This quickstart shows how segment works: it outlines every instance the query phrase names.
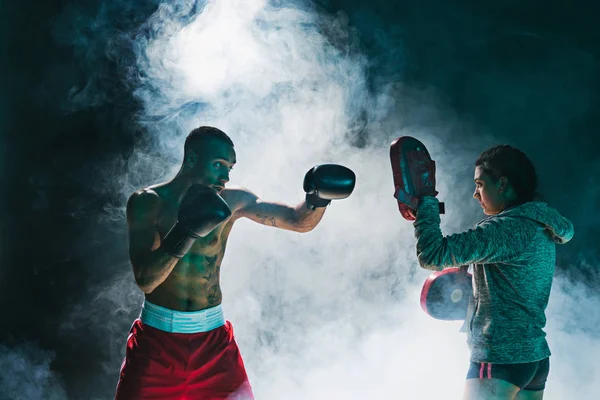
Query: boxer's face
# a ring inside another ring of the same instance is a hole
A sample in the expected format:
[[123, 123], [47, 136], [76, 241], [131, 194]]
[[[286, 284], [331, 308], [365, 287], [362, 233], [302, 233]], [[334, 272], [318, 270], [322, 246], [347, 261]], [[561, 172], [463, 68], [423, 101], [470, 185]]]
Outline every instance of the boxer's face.
[[[222, 191], [229, 180], [229, 175], [231, 170], [236, 162], [236, 155], [232, 145], [223, 140], [210, 138], [204, 141], [195, 150], [195, 160], [188, 160], [188, 164], [192, 161], [192, 169], [196, 178], [195, 183], [203, 184], [213, 188], [218, 192]], [[193, 154], [190, 158], [194, 158]]]
[[502, 177], [496, 181], [495, 181], [478, 166], [475, 169], [474, 179], [476, 187], [473, 197], [479, 201], [483, 209], [484, 214], [489, 215], [495, 215], [502, 211], [505, 207], [504, 193], [506, 188], [506, 178]]

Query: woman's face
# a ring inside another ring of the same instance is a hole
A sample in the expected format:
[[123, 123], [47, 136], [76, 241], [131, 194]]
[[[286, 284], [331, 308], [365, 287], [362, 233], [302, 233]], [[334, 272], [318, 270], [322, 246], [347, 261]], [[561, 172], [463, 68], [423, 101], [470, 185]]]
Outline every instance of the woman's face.
[[506, 185], [506, 179], [502, 177], [496, 182], [487, 174], [483, 172], [480, 166], [477, 166], [475, 170], [474, 179], [476, 187], [473, 197], [479, 201], [483, 209], [484, 214], [489, 215], [495, 215], [504, 210], [506, 203], [504, 196]]

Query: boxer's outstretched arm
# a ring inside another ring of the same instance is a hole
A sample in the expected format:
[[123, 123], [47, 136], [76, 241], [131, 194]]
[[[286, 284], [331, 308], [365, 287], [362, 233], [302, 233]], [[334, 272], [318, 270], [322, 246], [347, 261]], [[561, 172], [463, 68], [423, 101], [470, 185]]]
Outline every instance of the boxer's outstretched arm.
[[129, 234], [129, 254], [136, 282], [144, 293], [150, 293], [167, 278], [177, 263], [178, 259], [160, 248], [161, 240], [157, 227], [157, 219], [160, 200], [157, 194], [151, 190], [145, 190], [134, 193], [127, 202], [127, 218]]
[[325, 211], [325, 207], [317, 208], [313, 211], [308, 208], [305, 200], [296, 206], [291, 206], [280, 203], [262, 201], [258, 196], [246, 189], [228, 189], [228, 194], [235, 196], [237, 201], [238, 207], [234, 212], [234, 217], [237, 218], [245, 217], [253, 221], [266, 225], [301, 233], [310, 231], [315, 228], [320, 221]]

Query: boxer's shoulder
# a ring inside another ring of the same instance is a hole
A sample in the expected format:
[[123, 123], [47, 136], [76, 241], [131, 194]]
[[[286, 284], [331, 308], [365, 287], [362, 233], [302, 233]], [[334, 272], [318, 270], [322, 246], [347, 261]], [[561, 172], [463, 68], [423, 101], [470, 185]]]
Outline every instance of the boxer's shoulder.
[[164, 202], [163, 196], [161, 196], [160, 191], [152, 187], [136, 190], [128, 199], [126, 209], [127, 216], [130, 221], [133, 219], [137, 220], [156, 219], [159, 211], [161, 209]]
[[158, 205], [162, 203], [168, 203], [173, 196], [170, 189], [168, 182], [155, 184], [135, 191], [130, 197], [128, 201], [138, 204], [154, 205]]
[[154, 190], [150, 188], [145, 188], [135, 191], [129, 198], [127, 204], [128, 208], [134, 208], [136, 209], [141, 207], [145, 208], [149, 206], [155, 206], [159, 204], [162, 200], [159, 194]]
[[227, 187], [220, 193], [221, 197], [225, 200], [228, 205], [233, 213], [242, 209], [248, 205], [253, 203], [257, 201], [257, 196], [252, 192], [248, 189], [243, 187], [237, 186], [232, 187]]

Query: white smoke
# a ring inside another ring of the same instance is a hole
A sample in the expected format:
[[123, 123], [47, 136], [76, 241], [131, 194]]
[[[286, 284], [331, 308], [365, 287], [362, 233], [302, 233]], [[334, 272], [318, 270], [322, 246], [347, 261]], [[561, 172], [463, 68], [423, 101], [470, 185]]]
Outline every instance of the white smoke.
[[67, 398], [60, 379], [51, 369], [50, 365], [54, 358], [54, 354], [50, 351], [43, 350], [33, 343], [29, 343], [10, 348], [0, 344], [0, 400], [28, 400], [32, 399], [55, 400], [63, 400]]
[[[265, 1], [220, 0], [207, 2], [201, 11], [190, 20], [191, 7], [184, 2], [164, 3], [149, 21], [152, 34], [137, 41], [139, 71], [145, 82], [136, 92], [144, 104], [148, 128], [167, 167], [161, 177], [171, 178], [180, 164], [185, 134], [199, 125], [213, 125], [227, 132], [237, 145], [238, 161], [230, 184], [248, 187], [264, 199], [295, 204], [303, 199], [301, 184], [304, 173], [315, 164], [334, 162], [351, 167], [357, 174], [356, 190], [350, 198], [332, 203], [319, 226], [307, 235], [286, 232], [245, 221], [238, 222], [232, 233], [223, 264], [222, 283], [226, 316], [232, 320], [257, 399], [357, 399], [393, 397], [415, 399], [460, 399], [468, 361], [464, 335], [458, 333], [459, 324], [434, 321], [419, 310], [419, 289], [427, 273], [417, 268], [412, 225], [401, 219], [396, 207], [388, 155], [390, 141], [401, 135], [417, 135], [429, 148], [437, 162], [440, 198], [447, 203], [448, 214], [442, 218], [445, 233], [466, 228], [480, 209], [465, 202], [472, 190], [472, 164], [478, 152], [495, 140], [487, 135], [467, 144], [453, 139], [456, 121], [443, 107], [432, 106], [432, 95], [393, 84], [373, 95], [366, 89], [366, 61], [359, 51], [343, 15], [328, 16], [310, 9], [272, 6]], [[557, 302], [572, 308], [575, 300], [556, 289], [550, 311], [549, 339], [554, 349], [547, 399], [586, 398], [599, 386], [590, 379], [600, 343], [590, 332], [569, 333], [561, 323], [563, 314], [557, 312]], [[348, 135], [366, 111], [369, 146], [359, 149], [348, 144]], [[571, 362], [573, 351], [580, 351], [577, 365]], [[590, 300], [590, 310], [599, 306], [598, 299]], [[130, 168], [146, 168], [144, 160]]]

